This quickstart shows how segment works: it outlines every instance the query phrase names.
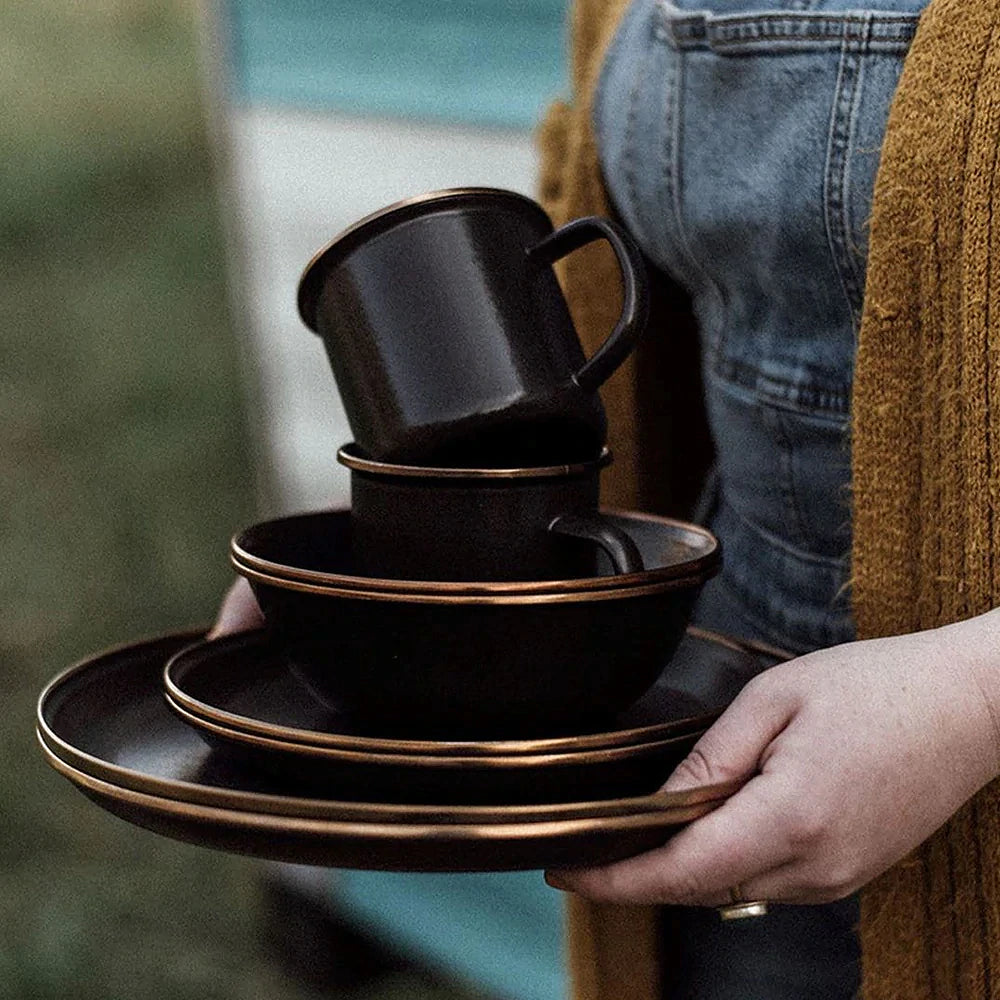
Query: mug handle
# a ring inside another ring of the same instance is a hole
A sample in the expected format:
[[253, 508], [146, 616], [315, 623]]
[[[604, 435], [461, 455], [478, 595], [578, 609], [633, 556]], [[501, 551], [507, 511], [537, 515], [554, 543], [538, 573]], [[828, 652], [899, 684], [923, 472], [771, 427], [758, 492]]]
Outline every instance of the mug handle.
[[638, 245], [620, 226], [605, 218], [590, 216], [571, 221], [528, 250], [529, 257], [549, 265], [586, 245], [600, 239], [606, 240], [614, 252], [621, 272], [623, 291], [622, 311], [614, 328], [594, 354], [572, 377], [573, 383], [588, 392], [597, 390], [614, 372], [628, 356], [646, 325], [649, 309], [649, 289], [645, 263]]
[[599, 513], [593, 514], [572, 514], [557, 516], [549, 525], [548, 530], [559, 535], [590, 541], [599, 546], [609, 558], [616, 574], [623, 574], [643, 572], [644, 564], [640, 551], [630, 536]]

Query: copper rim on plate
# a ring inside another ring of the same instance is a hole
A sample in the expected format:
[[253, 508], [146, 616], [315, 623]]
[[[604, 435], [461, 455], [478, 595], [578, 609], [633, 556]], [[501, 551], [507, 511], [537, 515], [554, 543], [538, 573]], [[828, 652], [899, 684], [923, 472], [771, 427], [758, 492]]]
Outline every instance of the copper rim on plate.
[[[718, 717], [719, 711], [708, 711], [652, 724], [554, 737], [486, 741], [458, 740], [452, 741], [372, 736], [283, 725], [227, 709], [220, 704], [207, 702], [193, 694], [189, 687], [191, 674], [200, 670], [210, 670], [215, 664], [201, 662], [207, 658], [212, 642], [190, 645], [169, 659], [164, 670], [164, 689], [172, 703], [192, 716], [231, 730], [291, 743], [379, 754], [391, 754], [475, 757], [535, 755], [593, 750], [655, 742], [705, 729]], [[747, 649], [719, 635], [702, 629], [688, 628], [688, 635], [745, 656]], [[253, 643], [249, 634], [235, 639], [224, 640], [219, 644]], [[257, 653], [252, 647], [248, 655]]]
[[[256, 792], [153, 774], [138, 764], [128, 766], [95, 756], [64, 738], [50, 723], [49, 714], [59, 714], [59, 701], [92, 672], [105, 672], [119, 663], [129, 668], [129, 676], [135, 678], [134, 658], [154, 655], [159, 658], [149, 671], [151, 680], [160, 676], [164, 659], [200, 636], [196, 633], [180, 633], [121, 647], [88, 658], [66, 669], [50, 682], [39, 697], [37, 712], [38, 738], [46, 756], [107, 785], [165, 799], [242, 812], [315, 818], [331, 821], [399, 822], [434, 817], [437, 824], [495, 821], [502, 816], [507, 822], [537, 822], [541, 820], [631, 815], [687, 807], [720, 800], [734, 793], [739, 783], [718, 784], [667, 795], [658, 793], [627, 798], [526, 805], [464, 805], [372, 803]], [[148, 739], [149, 726], [141, 718], [131, 720], [128, 739], [133, 742]], [[132, 746], [128, 758], [145, 759], [150, 748]], [[164, 705], [156, 691], [147, 696], [153, 706]], [[165, 705], [158, 712], [171, 719]], [[202, 745], [192, 733], [194, 744]]]
[[610, 862], [648, 850], [665, 842], [681, 827], [717, 808], [722, 799], [652, 812], [605, 817], [558, 819], [526, 822], [422, 823], [337, 821], [310, 817], [237, 810], [151, 795], [96, 778], [66, 763], [42, 742], [42, 749], [50, 765], [103, 808], [134, 824], [173, 838], [225, 851], [296, 863], [374, 870], [441, 872], [526, 870]]
[[540, 768], [550, 769], [569, 768], [641, 759], [690, 742], [701, 733], [695, 729], [665, 740], [595, 750], [501, 756], [412, 755], [399, 753], [383, 754], [296, 742], [266, 737], [234, 729], [194, 715], [166, 695], [168, 705], [187, 724], [221, 740], [259, 750], [295, 756], [300, 759], [345, 764], [381, 765], [396, 768], [465, 772], [472, 768], [488, 771], [510, 771], [519, 770], [537, 773]]
[[72, 771], [113, 787], [171, 801], [241, 812], [333, 822], [386, 823], [453, 825], [488, 823], [513, 824], [618, 817], [683, 810], [721, 803], [741, 787], [742, 782], [723, 782], [675, 793], [657, 793], [627, 798], [534, 805], [459, 805], [372, 803], [289, 795], [271, 795], [161, 778], [105, 762], [81, 753], [39, 727], [35, 730], [39, 744], [50, 764], [61, 763], [60, 771]]

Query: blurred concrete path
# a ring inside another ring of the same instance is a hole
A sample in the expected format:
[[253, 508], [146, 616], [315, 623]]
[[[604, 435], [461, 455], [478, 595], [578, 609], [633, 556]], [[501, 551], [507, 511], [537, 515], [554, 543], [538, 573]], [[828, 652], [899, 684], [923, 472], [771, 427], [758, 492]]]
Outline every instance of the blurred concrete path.
[[496, 186], [532, 194], [535, 186], [535, 156], [530, 132], [419, 124], [407, 121], [374, 120], [302, 111], [236, 107], [229, 118], [232, 177], [236, 218], [244, 259], [243, 285], [249, 300], [248, 376], [258, 384], [263, 412], [254, 415], [265, 442], [263, 453], [271, 457], [277, 490], [274, 506], [287, 511], [348, 502], [348, 476], [335, 462], [336, 449], [351, 438], [320, 341], [305, 328], [294, 309], [298, 278], [313, 253], [354, 221], [397, 200], [430, 190], [460, 186]]

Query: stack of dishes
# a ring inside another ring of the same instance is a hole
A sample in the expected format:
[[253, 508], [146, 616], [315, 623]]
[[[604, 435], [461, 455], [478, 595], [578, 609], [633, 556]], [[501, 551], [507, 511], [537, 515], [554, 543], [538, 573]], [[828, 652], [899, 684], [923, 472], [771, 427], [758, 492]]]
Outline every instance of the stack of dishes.
[[[375, 574], [358, 567], [358, 505], [349, 510], [300, 515], [254, 525], [234, 538], [230, 553], [235, 570], [247, 578], [291, 668], [319, 698], [384, 729], [446, 739], [572, 734], [633, 703], [653, 684], [679, 643], [702, 584], [716, 572], [720, 561], [719, 543], [708, 530], [669, 518], [633, 512], [601, 512], [601, 519], [635, 549], [641, 569], [615, 573], [609, 564], [586, 576], [539, 579], [417, 579]], [[480, 521], [495, 525], [496, 495], [527, 479], [526, 470], [474, 470], [489, 486]], [[433, 507], [427, 521], [435, 525], [445, 488], [435, 485], [409, 503], [416, 521], [422, 506]], [[406, 515], [395, 512], [383, 532], [398, 533]], [[406, 480], [409, 467], [381, 466], [393, 470], [379, 475]], [[460, 525], [464, 549], [469, 523], [478, 520], [471, 515]], [[556, 478], [552, 470], [542, 470], [539, 480]], [[525, 506], [518, 493], [517, 513]]]
[[[601, 510], [599, 476], [611, 459], [599, 388], [624, 361], [646, 324], [648, 290], [641, 251], [614, 222], [590, 216], [556, 229], [539, 205], [513, 192], [460, 188], [407, 200], [358, 222], [318, 254], [303, 274], [298, 302], [305, 325], [322, 337], [356, 441], [337, 454], [351, 474], [352, 508], [268, 521], [241, 532], [231, 544], [232, 565], [251, 583], [268, 630], [215, 641], [173, 635], [92, 658], [58, 677], [41, 696], [37, 732], [51, 764], [103, 806], [137, 824], [212, 847], [307, 863], [382, 869], [449, 870], [558, 867], [610, 861], [654, 846], [735, 791], [725, 784], [668, 795], [656, 791], [714, 718], [769, 658], [715, 636], [685, 631], [699, 590], [720, 566], [719, 542], [704, 528], [649, 514]], [[595, 240], [608, 244], [622, 272], [621, 312], [602, 344], [586, 358], [552, 264]]]
[[736, 789], [730, 782], [670, 795], [656, 792], [664, 777], [750, 676], [774, 662], [779, 654], [690, 629], [663, 675], [641, 699], [598, 728], [542, 738], [489, 741], [412, 739], [372, 732], [310, 696], [283, 666], [280, 646], [264, 631], [207, 642], [195, 634], [176, 634], [112, 650], [71, 667], [45, 688], [38, 705], [38, 738], [50, 764], [102, 807], [133, 823], [171, 837], [237, 853], [308, 864], [388, 870], [449, 871], [529, 869], [607, 862], [660, 845], [683, 825], [713, 809]]

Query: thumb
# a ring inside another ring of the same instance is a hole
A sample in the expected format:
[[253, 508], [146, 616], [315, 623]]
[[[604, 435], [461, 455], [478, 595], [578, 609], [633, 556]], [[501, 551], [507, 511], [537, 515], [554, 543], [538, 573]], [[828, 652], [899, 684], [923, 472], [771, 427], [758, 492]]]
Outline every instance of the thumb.
[[716, 783], [742, 779], [747, 780], [759, 771], [762, 755], [774, 738], [785, 728], [798, 707], [797, 698], [788, 692], [791, 685], [783, 684], [776, 671], [783, 673], [786, 663], [759, 675], [750, 681], [716, 722], [705, 732], [686, 757], [676, 768], [661, 789], [665, 792], [674, 792]]
[[206, 636], [207, 639], [215, 639], [227, 635], [261, 627], [264, 622], [261, 612], [247, 581], [240, 577], [231, 585], [224, 598], [220, 607], [214, 624]]

